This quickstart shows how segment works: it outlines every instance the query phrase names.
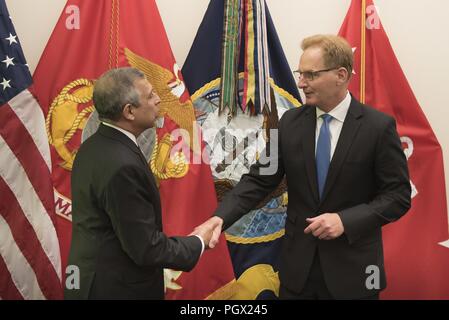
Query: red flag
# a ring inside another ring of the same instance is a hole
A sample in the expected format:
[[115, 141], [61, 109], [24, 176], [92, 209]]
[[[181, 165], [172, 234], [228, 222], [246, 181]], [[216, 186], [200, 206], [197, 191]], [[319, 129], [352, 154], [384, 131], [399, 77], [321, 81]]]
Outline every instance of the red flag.
[[[186, 235], [211, 215], [216, 206], [215, 193], [209, 166], [202, 163], [196, 164], [186, 162], [194, 151], [193, 143], [188, 143], [183, 155], [177, 154], [177, 162], [166, 156], [177, 146], [171, 139], [177, 139], [172, 130], [181, 128], [192, 136], [196, 126], [193, 106], [183, 84], [156, 5], [154, 0], [138, 1], [103, 0], [93, 1], [69, 0], [52, 34], [34, 75], [36, 94], [47, 115], [47, 129], [51, 144], [53, 167], [53, 177], [58, 196], [56, 207], [60, 217], [58, 228], [65, 265], [67, 257], [71, 234], [70, 172], [77, 150], [94, 120], [90, 116], [94, 111], [92, 100], [93, 81], [108, 69], [123, 66], [134, 66], [143, 71], [162, 99], [161, 108], [165, 124], [157, 133], [157, 140], [151, 158], [150, 165], [160, 184], [164, 230], [169, 235]], [[191, 273], [168, 272], [166, 279], [168, 298], [203, 299], [220, 289], [213, 297], [221, 297], [229, 288], [228, 283], [232, 284], [233, 274], [225, 239], [222, 239], [220, 247], [205, 253], [196, 267]], [[201, 140], [196, 148], [200, 150]]]
[[349, 91], [363, 102], [393, 116], [397, 122], [397, 126], [408, 162], [412, 186], [412, 206], [409, 212], [398, 221], [384, 228], [383, 236], [387, 281], [387, 289], [380, 295], [384, 299], [449, 299], [449, 279], [446, 273], [449, 269], [448, 228], [446, 199], [442, 153], [441, 148], [402, 71], [383, 28], [372, 0], [353, 0], [339, 34], [347, 39], [352, 46], [354, 51], [354, 72]]
[[4, 0], [0, 0], [0, 56], [6, 58], [0, 67], [0, 137], [0, 284], [0, 299], [57, 299], [62, 298], [60, 253], [55, 224], [54, 202], [52, 185], [50, 152], [46, 135], [44, 116], [40, 107], [28, 90], [32, 82], [31, 76]]

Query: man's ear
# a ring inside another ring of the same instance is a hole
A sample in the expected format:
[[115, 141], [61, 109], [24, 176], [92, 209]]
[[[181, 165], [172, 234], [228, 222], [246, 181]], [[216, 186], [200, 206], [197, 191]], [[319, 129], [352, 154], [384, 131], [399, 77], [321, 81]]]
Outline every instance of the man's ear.
[[133, 113], [133, 108], [132, 104], [129, 104], [129, 103], [125, 105], [122, 111], [123, 118], [131, 121], [135, 119], [135, 117]]
[[351, 76], [346, 68], [342, 67], [337, 70], [338, 81], [338, 85], [341, 85], [345, 83], [350, 80], [350, 76]]

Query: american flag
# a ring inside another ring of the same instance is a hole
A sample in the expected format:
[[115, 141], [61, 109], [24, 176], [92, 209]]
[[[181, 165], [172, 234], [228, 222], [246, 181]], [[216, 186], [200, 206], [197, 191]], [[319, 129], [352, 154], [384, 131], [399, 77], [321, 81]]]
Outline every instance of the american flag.
[[62, 298], [61, 281], [61, 262], [59, 246], [55, 225], [54, 196], [51, 178], [51, 156], [45, 128], [45, 121], [43, 111], [28, 89], [32, 82], [32, 78], [4, 0], [0, 0], [0, 299], [55, 299]]

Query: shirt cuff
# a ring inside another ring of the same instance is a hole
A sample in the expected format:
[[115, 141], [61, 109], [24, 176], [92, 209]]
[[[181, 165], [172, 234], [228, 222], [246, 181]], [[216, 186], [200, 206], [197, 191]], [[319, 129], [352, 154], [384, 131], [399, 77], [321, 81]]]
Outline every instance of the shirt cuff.
[[202, 247], [200, 256], [202, 255], [205, 249], [205, 245], [204, 241], [201, 236], [197, 235], [193, 235], [199, 238], [201, 242]]

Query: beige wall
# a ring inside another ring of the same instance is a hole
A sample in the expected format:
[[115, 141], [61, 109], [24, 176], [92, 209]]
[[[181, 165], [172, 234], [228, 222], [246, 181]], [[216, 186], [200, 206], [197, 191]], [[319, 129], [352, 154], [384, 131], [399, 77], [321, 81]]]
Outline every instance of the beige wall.
[[[443, 149], [445, 159], [446, 177], [446, 185], [449, 186], [449, 85], [447, 79], [449, 75], [449, 20], [446, 15], [449, 10], [449, 0], [412, 1], [406, 0], [376, 0], [380, 17], [404, 72]], [[350, 4], [350, 0], [267, 0], [268, 5], [289, 63], [293, 70], [296, 66], [300, 55], [299, 48], [300, 40], [305, 36], [316, 33], [337, 33]], [[30, 66], [34, 70], [46, 43], [66, 1], [64, 0], [8, 0], [6, 1]], [[205, 0], [156, 0], [178, 64], [182, 66], [209, 1]]]

